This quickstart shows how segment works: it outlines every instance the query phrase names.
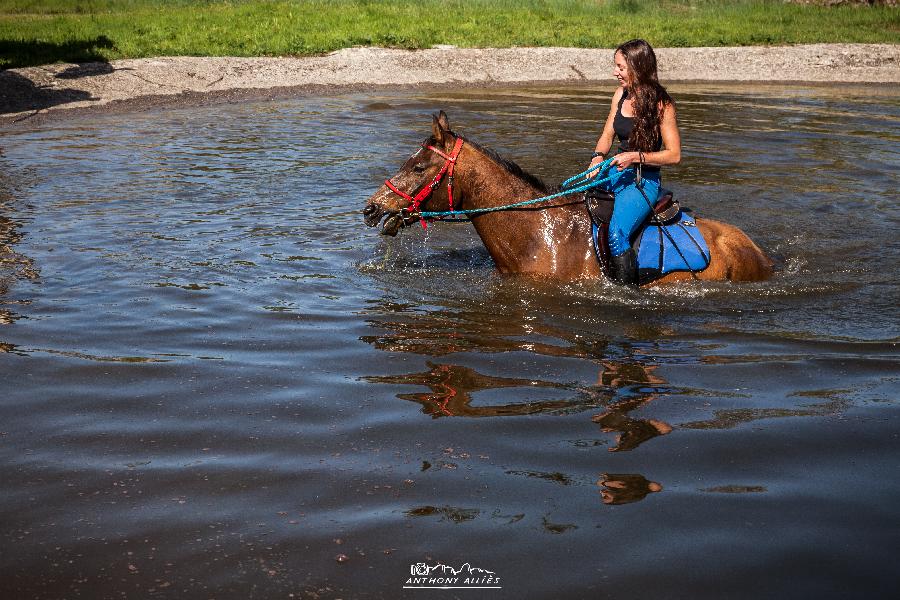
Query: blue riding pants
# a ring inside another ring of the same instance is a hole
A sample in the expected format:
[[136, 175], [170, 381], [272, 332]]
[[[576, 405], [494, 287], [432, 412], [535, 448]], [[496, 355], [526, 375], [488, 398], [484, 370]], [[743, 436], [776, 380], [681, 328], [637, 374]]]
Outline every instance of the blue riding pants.
[[[640, 225], [650, 214], [652, 208], [637, 187], [635, 168], [627, 168], [620, 171], [613, 165], [605, 175], [612, 178], [601, 186], [615, 194], [614, 208], [609, 227], [609, 248], [612, 256], [618, 256], [630, 249], [631, 237]], [[660, 182], [660, 174], [659, 170], [649, 171], [645, 169], [641, 179], [641, 188], [651, 203], [655, 203], [659, 192]]]

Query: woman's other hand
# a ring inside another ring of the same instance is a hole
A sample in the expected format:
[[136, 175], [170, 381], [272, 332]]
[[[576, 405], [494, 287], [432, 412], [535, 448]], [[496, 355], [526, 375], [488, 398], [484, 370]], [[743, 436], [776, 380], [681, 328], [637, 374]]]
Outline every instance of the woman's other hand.
[[612, 165], [616, 166], [619, 172], [640, 161], [640, 154], [637, 152], [624, 152], [619, 154], [618, 154], [613, 158]]

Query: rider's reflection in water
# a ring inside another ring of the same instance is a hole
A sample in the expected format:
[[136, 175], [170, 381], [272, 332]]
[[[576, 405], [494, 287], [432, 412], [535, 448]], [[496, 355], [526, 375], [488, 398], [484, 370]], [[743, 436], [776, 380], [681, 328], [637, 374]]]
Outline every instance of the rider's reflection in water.
[[651, 493], [661, 491], [662, 487], [659, 483], [651, 481], [638, 474], [609, 474], [603, 473], [597, 483], [601, 488], [601, 499], [604, 504], [613, 505], [627, 504], [639, 501]]
[[639, 394], [616, 400], [609, 404], [607, 410], [592, 417], [593, 421], [601, 426], [602, 432], [618, 432], [616, 443], [607, 450], [611, 452], [633, 450], [641, 444], [657, 436], [668, 434], [673, 428], [667, 423], [654, 419], [636, 419], [627, 414], [641, 407], [656, 399], [659, 395], [653, 391], [640, 393], [643, 388], [665, 384], [664, 380], [652, 373], [657, 366], [646, 366], [636, 363], [619, 363], [603, 362], [598, 381], [599, 386], [616, 390], [627, 387], [637, 387]]

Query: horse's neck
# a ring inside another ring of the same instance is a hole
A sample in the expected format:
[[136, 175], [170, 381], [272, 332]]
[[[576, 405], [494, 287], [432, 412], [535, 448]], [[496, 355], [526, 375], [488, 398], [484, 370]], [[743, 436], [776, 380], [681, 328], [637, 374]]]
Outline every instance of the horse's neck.
[[[477, 209], [496, 208], [541, 197], [546, 194], [524, 179], [519, 177], [477, 150], [470, 150], [471, 159], [460, 163], [461, 171], [457, 176], [462, 194], [462, 209]], [[536, 228], [540, 220], [539, 210], [505, 210], [478, 215], [473, 221], [478, 232], [496, 229], [495, 225], [504, 224], [515, 225], [515, 231], [509, 231], [507, 226], [498, 231], [491, 231], [489, 237], [481, 236], [490, 249], [490, 240], [503, 239], [509, 234], [516, 234]]]
[[[540, 204], [533, 207], [484, 213], [472, 219], [475, 228], [501, 272], [539, 272], [550, 275], [557, 270], [560, 256], [564, 256], [562, 268], [568, 271], [581, 271], [592, 267], [582, 265], [584, 253], [579, 251], [589, 239], [589, 226], [583, 209], [576, 199], [560, 199], [552, 202], [552, 209]], [[548, 194], [507, 169], [476, 149], [469, 149], [470, 157], [458, 164], [456, 178], [464, 209], [496, 208], [541, 197]]]
[[464, 208], [471, 209], [496, 208], [526, 200], [535, 199], [546, 194], [526, 180], [515, 175], [488, 157], [475, 150], [475, 159], [459, 165], [457, 177], [462, 188]]

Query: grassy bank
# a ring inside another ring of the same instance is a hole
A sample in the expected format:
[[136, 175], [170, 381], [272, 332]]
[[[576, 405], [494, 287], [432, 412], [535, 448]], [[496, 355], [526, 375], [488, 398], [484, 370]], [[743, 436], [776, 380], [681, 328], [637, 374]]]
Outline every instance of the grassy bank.
[[310, 55], [361, 44], [420, 49], [441, 43], [467, 47], [547, 46], [612, 47], [630, 37], [644, 37], [657, 46], [715, 46], [833, 42], [877, 42], [900, 43], [900, 9], [883, 6], [846, 6], [832, 7], [786, 3], [779, 0], [511, 0], [296, 0], [292, 1], [230, 0], [0, 0], [0, 69], [64, 61], [72, 62], [172, 55], [247, 56]]

